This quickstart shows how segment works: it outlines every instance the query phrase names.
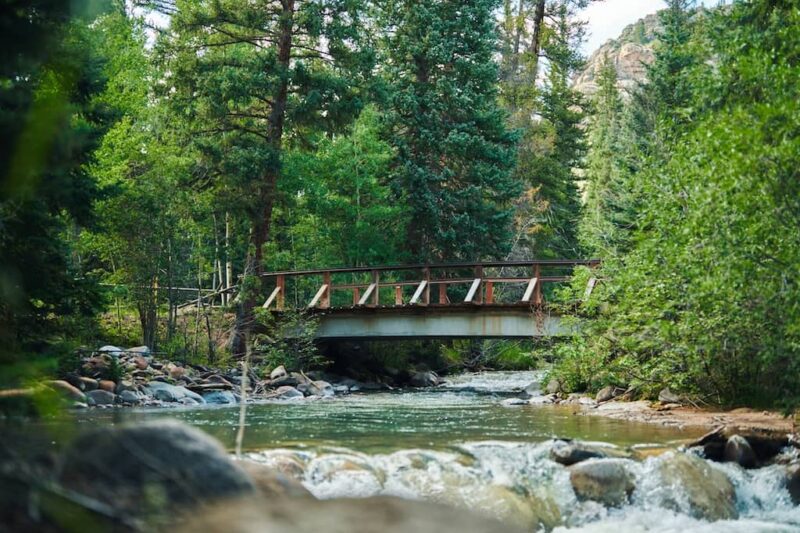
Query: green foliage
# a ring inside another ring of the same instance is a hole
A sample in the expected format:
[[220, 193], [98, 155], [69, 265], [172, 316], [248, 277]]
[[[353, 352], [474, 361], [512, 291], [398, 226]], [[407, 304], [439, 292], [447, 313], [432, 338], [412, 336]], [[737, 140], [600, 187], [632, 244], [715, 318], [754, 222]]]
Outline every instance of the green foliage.
[[286, 312], [279, 315], [272, 314], [268, 310], [258, 309], [257, 314], [258, 321], [265, 329], [265, 333], [257, 333], [253, 341], [253, 350], [267, 367], [272, 368], [282, 365], [289, 371], [300, 371], [324, 367], [329, 363], [318, 351], [314, 337], [320, 319], [298, 312]]
[[393, 187], [399, 200], [409, 206], [410, 217], [405, 244], [411, 257], [419, 261], [469, 259], [499, 256], [507, 252], [510, 239], [511, 202], [521, 190], [513, 175], [516, 136], [505, 126], [505, 115], [497, 104], [497, 69], [491, 58], [497, 42], [493, 12], [497, 4], [495, 0], [478, 0], [468, 3], [452, 0], [429, 2], [410, 0], [388, 2], [385, 8], [386, 23], [395, 30], [386, 35], [384, 48], [387, 59], [385, 74], [389, 95], [390, 140], [397, 152], [394, 167]]
[[[577, 386], [598, 387], [588, 379], [598, 356], [619, 382], [639, 385], [646, 394], [653, 396], [664, 386], [694, 394], [708, 401], [731, 404], [792, 405], [798, 402], [800, 351], [800, 307], [797, 297], [800, 280], [800, 210], [797, 175], [800, 129], [798, 102], [800, 79], [795, 59], [800, 50], [798, 9], [787, 4], [762, 1], [737, 3], [729, 10], [720, 10], [709, 17], [691, 17], [676, 0], [663, 16], [664, 29], [649, 83], [635, 102], [638, 116], [649, 116], [653, 120], [635, 122], [641, 160], [631, 191], [639, 211], [630, 235], [631, 249], [609, 257], [603, 268], [607, 286], [598, 294], [600, 317], [588, 330], [589, 348], [573, 347], [558, 370]], [[706, 63], [711, 56], [715, 62], [713, 72]], [[615, 216], [605, 206], [603, 216]]]

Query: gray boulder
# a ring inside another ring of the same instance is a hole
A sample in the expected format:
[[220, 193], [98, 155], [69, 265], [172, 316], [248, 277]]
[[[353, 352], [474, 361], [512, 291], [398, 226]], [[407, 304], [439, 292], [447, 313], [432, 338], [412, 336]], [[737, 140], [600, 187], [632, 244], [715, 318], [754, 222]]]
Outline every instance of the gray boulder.
[[669, 452], [659, 457], [658, 469], [665, 487], [666, 505], [680, 512], [688, 513], [697, 518], [712, 521], [737, 518], [738, 514], [735, 504], [735, 490], [732, 483], [725, 474], [714, 468], [705, 460], [690, 454], [674, 452]]
[[118, 394], [118, 397], [120, 401], [125, 404], [139, 404], [144, 398], [142, 394], [132, 390], [125, 390]]
[[201, 431], [179, 422], [162, 420], [110, 428], [106, 427], [81, 435], [65, 450], [57, 470], [57, 478], [66, 488], [102, 502], [125, 514], [136, 516], [148, 516], [152, 513], [173, 514], [177, 506], [198, 504], [255, 492], [254, 484], [242, 469], [232, 461], [219, 443]]
[[551, 379], [548, 383], [545, 390], [546, 394], [556, 394], [561, 392], [562, 388], [561, 383], [555, 379]]
[[86, 397], [90, 400], [90, 405], [113, 405], [115, 402], [117, 397], [116, 394], [101, 389], [97, 389], [86, 393]]
[[236, 404], [237, 402], [235, 395], [230, 391], [212, 391], [204, 394], [203, 397], [206, 403], [211, 404]]
[[136, 346], [138, 347], [133, 347], [128, 349], [127, 351], [131, 353], [138, 354], [144, 356], [149, 356], [151, 353], [151, 349], [146, 346]]
[[657, 399], [663, 403], [681, 403], [682, 401], [680, 396], [672, 392], [669, 388], [665, 388], [660, 391]]
[[723, 454], [724, 461], [737, 463], [744, 468], [755, 468], [757, 465], [757, 458], [755, 453], [748, 441], [743, 437], [739, 435], [732, 435], [726, 442]]
[[148, 393], [156, 399], [166, 402], [179, 402], [184, 398], [189, 398], [199, 404], [206, 403], [202, 396], [181, 386], [177, 386], [158, 381], [151, 381], [146, 387]]
[[117, 357], [123, 353], [123, 349], [112, 345], [105, 345], [98, 349], [97, 352], [110, 355], [114, 357]]
[[588, 444], [577, 442], [571, 442], [560, 440], [556, 440], [550, 450], [550, 456], [553, 461], [566, 466], [570, 466], [589, 459], [605, 458], [609, 456], [608, 452], [601, 447], [588, 445]]
[[420, 371], [422, 372], [417, 372], [412, 375], [409, 383], [413, 387], [421, 388], [428, 387], [433, 387], [441, 383], [439, 376], [434, 371]]
[[574, 490], [579, 499], [597, 501], [609, 506], [619, 506], [627, 502], [635, 487], [635, 479], [628, 467], [629, 461], [622, 459], [590, 459], [570, 467], [570, 480]]

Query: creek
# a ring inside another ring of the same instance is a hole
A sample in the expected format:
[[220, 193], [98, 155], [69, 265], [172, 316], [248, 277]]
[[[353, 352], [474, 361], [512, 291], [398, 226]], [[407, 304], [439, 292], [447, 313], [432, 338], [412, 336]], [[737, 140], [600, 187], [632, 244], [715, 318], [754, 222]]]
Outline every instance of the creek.
[[[330, 400], [281, 401], [248, 405], [244, 447], [248, 459], [263, 463], [299, 479], [317, 498], [362, 497], [386, 495], [434, 501], [478, 511], [532, 531], [542, 527], [559, 531], [655, 531], [659, 532], [708, 531], [800, 531], [800, 508], [792, 504], [785, 482], [785, 466], [775, 465], [747, 471], [734, 464], [705, 463], [726, 475], [735, 489], [734, 516], [715, 517], [698, 513], [687, 486], [663, 475], [664, 457], [651, 452], [674, 447], [703, 433], [703, 429], [684, 429], [573, 414], [577, 406], [504, 406], [502, 402], [542, 376], [533, 372], [494, 372], [452, 376], [444, 386], [420, 391], [382, 392], [343, 395]], [[578, 498], [572, 488], [569, 470], [551, 459], [555, 439], [576, 439], [608, 448], [612, 455], [623, 457], [635, 488], [624, 503], [616, 507]], [[238, 406], [205, 406], [167, 409], [95, 409], [76, 412], [68, 423], [43, 422], [54, 443], [82, 428], [173, 417], [205, 430], [232, 450], [238, 423]]]

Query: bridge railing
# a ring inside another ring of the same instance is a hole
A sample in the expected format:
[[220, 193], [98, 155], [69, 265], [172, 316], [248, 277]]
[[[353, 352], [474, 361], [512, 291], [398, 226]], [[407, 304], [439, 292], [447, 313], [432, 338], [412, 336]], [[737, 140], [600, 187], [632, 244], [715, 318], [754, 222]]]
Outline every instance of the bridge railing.
[[539, 308], [544, 306], [548, 288], [569, 280], [576, 266], [596, 267], [601, 262], [595, 259], [585, 260], [551, 260], [474, 262], [321, 269], [273, 272], [263, 274], [271, 293], [261, 307], [274, 310], [295, 309], [320, 309], [386, 307], [470, 305], [515, 305]]

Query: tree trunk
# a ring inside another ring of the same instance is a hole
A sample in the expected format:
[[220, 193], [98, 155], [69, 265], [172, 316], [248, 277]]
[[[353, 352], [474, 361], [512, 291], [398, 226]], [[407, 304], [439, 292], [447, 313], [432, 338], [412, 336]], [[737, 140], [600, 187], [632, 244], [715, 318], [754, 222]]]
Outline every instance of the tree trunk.
[[[226, 211], [225, 216], [225, 254], [226, 258], [224, 287], [226, 291], [231, 288], [233, 281], [232, 282], [233, 277], [232, 254], [230, 242], [231, 234], [230, 214]], [[223, 295], [223, 304], [228, 305], [230, 298], [230, 294], [226, 292]]]
[[533, 33], [529, 50], [533, 62], [530, 71], [531, 83], [535, 83], [538, 76], [539, 56], [541, 49], [542, 28], [545, 14], [546, 0], [537, 0], [534, 11], [533, 28]]
[[[275, 166], [266, 169], [258, 196], [261, 209], [251, 217], [250, 245], [248, 249], [244, 276], [256, 276], [258, 283], [254, 285], [261, 286], [263, 269], [263, 247], [268, 239], [277, 183], [280, 173], [280, 157], [282, 146], [282, 139], [288, 94], [288, 76], [284, 76], [275, 93], [267, 124], [267, 137], [276, 162]], [[246, 339], [251, 337], [250, 333], [254, 324], [254, 310], [259, 293], [251, 290], [240, 290], [240, 304], [231, 343], [231, 348], [234, 355], [241, 356], [247, 352]], [[281, 0], [282, 10], [278, 43], [278, 62], [287, 74], [290, 68], [294, 19], [294, 0]]]

